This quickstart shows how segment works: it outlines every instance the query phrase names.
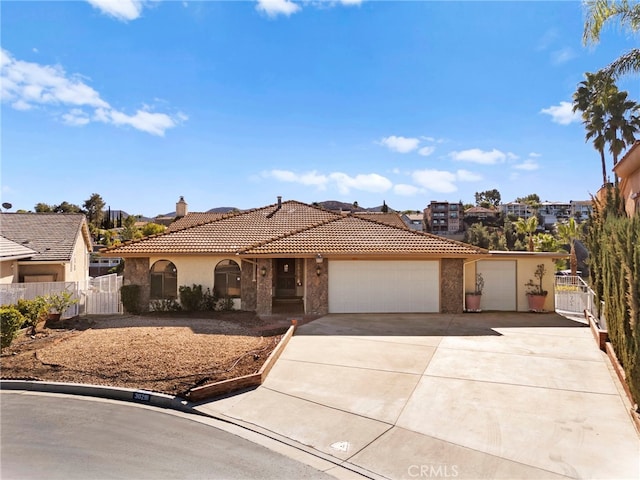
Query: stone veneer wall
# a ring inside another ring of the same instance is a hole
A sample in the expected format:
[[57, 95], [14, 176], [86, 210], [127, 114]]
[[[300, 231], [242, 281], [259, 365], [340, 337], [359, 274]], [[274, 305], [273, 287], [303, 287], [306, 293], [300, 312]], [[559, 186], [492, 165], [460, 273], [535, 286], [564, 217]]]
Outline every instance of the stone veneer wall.
[[315, 258], [313, 259], [305, 259], [305, 275], [307, 283], [306, 308], [306, 314], [319, 315], [326, 315], [328, 312], [328, 262], [326, 258], [321, 265], [321, 274], [317, 275], [316, 269], [317, 265]]
[[257, 273], [255, 280], [254, 275], [255, 264], [243, 260], [241, 263], [241, 309], [247, 311], [255, 311], [257, 307], [257, 277], [261, 274]]
[[445, 259], [441, 259], [440, 274], [440, 313], [462, 313], [464, 309], [464, 288], [463, 281], [464, 263], [463, 259]]
[[150, 292], [149, 273], [150, 265], [149, 258], [146, 257], [142, 258], [126, 258], [125, 261], [123, 285], [135, 284], [140, 286], [140, 304], [143, 311], [148, 311], [150, 302]]
[[[257, 262], [258, 273], [257, 277], [256, 300], [256, 306], [255, 310], [258, 315], [270, 315], [272, 311], [273, 271], [273, 259], [258, 259]], [[266, 269], [266, 275], [262, 276], [261, 271], [264, 266]]]

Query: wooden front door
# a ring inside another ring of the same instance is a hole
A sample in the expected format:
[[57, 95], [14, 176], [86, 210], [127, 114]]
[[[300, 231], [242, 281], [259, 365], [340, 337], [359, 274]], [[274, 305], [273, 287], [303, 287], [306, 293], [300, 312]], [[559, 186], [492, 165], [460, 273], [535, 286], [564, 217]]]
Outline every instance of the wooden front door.
[[276, 297], [294, 297], [296, 294], [296, 270], [295, 259], [276, 259]]

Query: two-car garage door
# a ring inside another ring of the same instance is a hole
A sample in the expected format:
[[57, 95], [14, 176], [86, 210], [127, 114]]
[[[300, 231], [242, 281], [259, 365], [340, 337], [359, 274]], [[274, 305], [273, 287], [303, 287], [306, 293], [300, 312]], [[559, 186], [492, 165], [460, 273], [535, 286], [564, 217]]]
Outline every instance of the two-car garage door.
[[330, 260], [329, 265], [329, 313], [390, 313], [413, 312], [439, 312], [440, 283], [439, 278], [439, 261], [348, 261]]

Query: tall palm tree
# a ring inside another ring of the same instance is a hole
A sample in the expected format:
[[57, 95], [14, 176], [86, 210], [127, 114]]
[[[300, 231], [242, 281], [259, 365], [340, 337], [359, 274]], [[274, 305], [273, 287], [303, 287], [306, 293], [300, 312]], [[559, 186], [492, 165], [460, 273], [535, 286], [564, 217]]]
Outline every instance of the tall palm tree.
[[607, 105], [607, 118], [605, 128], [605, 136], [606, 140], [609, 145], [609, 150], [613, 158], [613, 166], [617, 165], [619, 156], [627, 147], [632, 145], [635, 141], [635, 135], [640, 129], [640, 106], [635, 102], [627, 98], [628, 94], [625, 90], [621, 92], [616, 92], [606, 99]]
[[579, 239], [581, 235], [583, 225], [576, 222], [572, 216], [567, 223], [560, 223], [556, 225], [556, 230], [560, 239], [570, 245], [570, 263], [571, 275], [573, 276], [577, 275], [577, 258], [575, 250], [575, 241]]
[[605, 136], [605, 120], [606, 116], [605, 99], [612, 91], [615, 87], [611, 78], [598, 73], [591, 73], [587, 72], [585, 75], [586, 79], [580, 82], [576, 91], [573, 95], [573, 112], [580, 111], [586, 131], [585, 141], [593, 141], [594, 148], [600, 153], [603, 182], [603, 185], [607, 183], [607, 170], [605, 154], [606, 139]]
[[[622, 28], [635, 32], [640, 31], [640, 2], [624, 0], [584, 0], [583, 3], [586, 17], [582, 40], [585, 45], [599, 43], [600, 34], [605, 24], [613, 20], [617, 20]], [[619, 57], [600, 71], [609, 77], [616, 78], [627, 73], [640, 72], [640, 48], [634, 48]]]
[[536, 232], [538, 225], [538, 221], [537, 216], [533, 215], [526, 220], [523, 218], [519, 218], [514, 224], [517, 233], [526, 235], [528, 238], [528, 251], [533, 252], [534, 250], [533, 234]]

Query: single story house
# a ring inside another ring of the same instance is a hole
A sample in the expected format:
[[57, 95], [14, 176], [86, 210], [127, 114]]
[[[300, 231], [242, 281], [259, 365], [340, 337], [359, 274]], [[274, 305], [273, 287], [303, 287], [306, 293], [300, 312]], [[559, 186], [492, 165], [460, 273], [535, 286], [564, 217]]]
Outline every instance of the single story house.
[[[299, 301], [307, 314], [387, 312], [432, 312], [455, 313], [463, 311], [465, 286], [470, 276], [475, 278], [476, 268], [485, 268], [484, 260], [492, 260], [495, 255], [483, 249], [434, 235], [376, 221], [375, 217], [336, 213], [296, 201], [282, 201], [278, 197], [278, 203], [261, 208], [231, 213], [201, 224], [186, 223], [187, 227], [101, 250], [102, 255], [125, 258], [124, 282], [141, 286], [143, 306], [160, 299], [178, 299], [179, 286], [203, 285], [221, 297], [232, 297], [237, 308], [254, 311], [261, 315], [271, 314], [278, 302]], [[511, 279], [513, 284], [526, 276], [533, 277], [536, 262], [548, 264], [551, 292], [553, 288], [553, 257], [548, 255], [539, 257], [519, 251], [502, 264], [511, 269], [511, 259], [528, 266]], [[523, 283], [515, 291], [516, 298], [508, 303], [508, 309], [527, 309]], [[552, 294], [548, 308], [553, 309]]]
[[89, 275], [89, 257], [92, 250], [92, 242], [85, 216], [81, 214], [47, 213], [0, 213], [0, 226], [1, 268], [0, 283], [56, 282], [74, 282], [87, 280]]

